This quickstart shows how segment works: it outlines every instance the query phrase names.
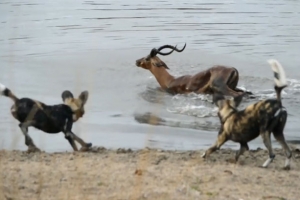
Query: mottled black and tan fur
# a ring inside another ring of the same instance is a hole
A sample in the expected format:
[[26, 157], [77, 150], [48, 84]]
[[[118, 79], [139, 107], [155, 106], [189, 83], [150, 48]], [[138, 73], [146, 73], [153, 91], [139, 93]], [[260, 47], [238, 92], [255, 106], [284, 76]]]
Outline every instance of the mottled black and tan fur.
[[25, 143], [28, 147], [28, 152], [41, 151], [36, 146], [31, 138], [28, 133], [28, 127], [34, 127], [37, 129], [47, 133], [54, 134], [61, 132], [65, 133], [65, 138], [69, 141], [74, 151], [78, 151], [75, 141], [76, 141], [82, 146], [81, 151], [87, 150], [93, 144], [84, 142], [81, 138], [74, 134], [71, 129], [74, 122], [75, 122], [84, 115], [84, 105], [86, 104], [88, 97], [88, 91], [84, 91], [80, 94], [78, 98], [74, 98], [72, 93], [67, 90], [62, 93], [62, 99], [64, 104], [51, 105], [47, 105], [41, 102], [28, 98], [17, 98], [8, 88], [1, 84], [0, 85], [0, 95], [3, 95], [12, 99], [14, 103], [11, 108], [11, 113], [14, 118], [20, 122], [19, 126], [21, 130], [25, 137]]
[[213, 152], [219, 149], [225, 142], [229, 140], [240, 143], [240, 148], [236, 153], [235, 160], [238, 161], [240, 155], [242, 155], [249, 148], [247, 143], [256, 138], [260, 135], [269, 153], [269, 157], [261, 167], [267, 167], [272, 162], [275, 157], [272, 147], [270, 136], [272, 132], [276, 140], [281, 144], [286, 156], [286, 161], [284, 167], [286, 169], [290, 169], [290, 161], [292, 154], [290, 149], [285, 140], [284, 133], [283, 133], [287, 119], [287, 111], [282, 105], [281, 96], [281, 92], [287, 85], [285, 73], [280, 63], [276, 60], [268, 60], [274, 72], [275, 89], [277, 97], [276, 99], [271, 99], [263, 100], [248, 106], [243, 110], [238, 110], [236, 109], [240, 102], [241, 102], [242, 96], [234, 98], [227, 99], [222, 95], [214, 95], [214, 100], [218, 103], [216, 103], [219, 108], [218, 114], [221, 124], [221, 126], [216, 143], [205, 152], [202, 157], [206, 158]]

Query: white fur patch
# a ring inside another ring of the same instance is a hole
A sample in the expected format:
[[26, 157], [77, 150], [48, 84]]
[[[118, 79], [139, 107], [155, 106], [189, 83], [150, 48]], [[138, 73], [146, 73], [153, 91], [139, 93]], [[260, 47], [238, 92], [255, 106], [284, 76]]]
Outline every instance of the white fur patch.
[[0, 83], [0, 92], [2, 93], [6, 88], [6, 86]]
[[279, 77], [275, 77], [274, 79], [276, 86], [281, 87], [286, 86], [287, 84], [287, 82], [285, 72], [282, 66], [278, 61], [274, 59], [270, 59], [269, 61], [268, 59], [268, 63], [272, 66], [271, 67], [275, 74], [276, 73], [277, 73]]
[[282, 110], [280, 109], [278, 109], [274, 115], [274, 117], [277, 117]]
[[77, 117], [76, 114], [74, 114], [72, 115], [73, 119], [73, 122], [77, 121]]
[[67, 128], [68, 119], [66, 119], [64, 127], [64, 130], [68, 129]]
[[12, 106], [11, 108], [11, 112], [15, 112], [16, 110], [15, 106]]
[[233, 100], [235, 99], [231, 96], [224, 95], [224, 98], [227, 100]]
[[286, 158], [284, 167], [287, 168], [291, 167], [290, 166], [290, 158]]
[[268, 165], [274, 160], [272, 158], [268, 158], [264, 163], [264, 164], [261, 166], [265, 168], [269, 166]]

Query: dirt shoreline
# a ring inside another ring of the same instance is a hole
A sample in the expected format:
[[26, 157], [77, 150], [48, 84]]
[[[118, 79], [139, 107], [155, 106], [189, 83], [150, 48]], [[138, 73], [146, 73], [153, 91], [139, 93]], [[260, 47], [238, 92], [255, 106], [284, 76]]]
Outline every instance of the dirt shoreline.
[[166, 151], [154, 149], [146, 149], [134, 151], [127, 149], [112, 150], [98, 147], [91, 152], [33, 153], [29, 154], [21, 151], [0, 151], [0, 168], [1, 172], [0, 185], [0, 199], [53, 199], [57, 200], [76, 199], [135, 199], [139, 200], [154, 199], [197, 199], [236, 200], [257, 199], [280, 200], [287, 199], [295, 200], [299, 198], [300, 179], [300, 154], [299, 149], [293, 148], [293, 157], [290, 171], [281, 170], [284, 164], [284, 155], [280, 149], [275, 149], [276, 157], [267, 170], [259, 167], [267, 157], [267, 151], [261, 149], [248, 151], [242, 156], [237, 164], [229, 162], [234, 156], [235, 151], [228, 149], [223, 149], [211, 155], [210, 159], [205, 161], [200, 157], [204, 150], [194, 151]]

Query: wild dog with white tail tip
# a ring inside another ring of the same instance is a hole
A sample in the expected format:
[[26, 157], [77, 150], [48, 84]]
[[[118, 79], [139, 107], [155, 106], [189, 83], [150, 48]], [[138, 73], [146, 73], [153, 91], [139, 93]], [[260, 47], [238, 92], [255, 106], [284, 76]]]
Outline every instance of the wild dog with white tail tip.
[[11, 108], [11, 113], [14, 118], [20, 122], [19, 126], [21, 130], [25, 137], [25, 143], [28, 147], [28, 152], [41, 151], [36, 146], [31, 138], [28, 133], [28, 128], [33, 127], [44, 132], [54, 134], [61, 132], [65, 133], [65, 138], [68, 140], [74, 151], [78, 151], [75, 141], [77, 141], [82, 146], [81, 151], [87, 150], [93, 145], [90, 143], [86, 143], [79, 137], [72, 132], [72, 126], [74, 122], [75, 122], [84, 115], [84, 105], [86, 104], [88, 97], [88, 91], [84, 91], [80, 94], [78, 98], [74, 98], [72, 93], [67, 90], [62, 93], [62, 97], [64, 104], [51, 105], [47, 105], [41, 102], [28, 98], [23, 98], [19, 99], [4, 85], [0, 84], [0, 95], [2, 95], [10, 98], [14, 103]]
[[263, 163], [262, 167], [268, 167], [275, 157], [274, 155], [270, 138], [272, 132], [277, 141], [279, 142], [285, 152], [286, 158], [284, 169], [290, 169], [290, 160], [292, 156], [292, 152], [287, 144], [283, 133], [287, 119], [287, 111], [282, 105], [281, 96], [281, 92], [287, 85], [285, 73], [280, 63], [276, 60], [273, 59], [268, 61], [274, 73], [275, 89], [277, 99], [267, 99], [248, 106], [243, 110], [237, 110], [236, 107], [241, 103], [242, 96], [234, 98], [227, 99], [222, 95], [214, 95], [214, 99], [219, 109], [218, 114], [221, 124], [221, 125], [216, 143], [207, 150], [202, 156], [203, 158], [207, 158], [211, 153], [219, 149], [225, 142], [229, 140], [240, 143], [240, 149], [236, 152], [235, 161], [238, 161], [240, 155], [242, 155], [249, 148], [247, 143], [256, 138], [260, 135], [269, 153], [269, 158]]

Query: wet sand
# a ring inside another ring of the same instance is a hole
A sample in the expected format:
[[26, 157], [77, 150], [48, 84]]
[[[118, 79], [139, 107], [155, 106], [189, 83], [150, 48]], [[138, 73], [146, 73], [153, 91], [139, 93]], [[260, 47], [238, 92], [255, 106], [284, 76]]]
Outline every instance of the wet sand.
[[294, 147], [291, 170], [287, 171], [282, 169], [285, 159], [281, 150], [275, 149], [276, 157], [267, 170], [259, 167], [267, 157], [267, 152], [261, 149], [253, 150], [244, 154], [236, 165], [230, 161], [234, 155], [234, 151], [227, 149], [223, 149], [211, 155], [209, 159], [205, 161], [200, 157], [204, 150], [192, 151], [166, 151], [155, 149], [145, 149], [134, 151], [127, 149], [110, 150], [103, 148], [94, 148], [92, 152], [29, 153], [19, 151], [9, 151], [1, 150], [0, 155], [0, 169], [1, 173], [0, 190], [0, 199], [64, 199], [140, 199], [199, 199], [203, 200], [210, 199], [228, 199], [232, 200], [251, 199], [266, 199], [270, 200], [297, 199], [299, 195], [300, 181], [300, 151]]

